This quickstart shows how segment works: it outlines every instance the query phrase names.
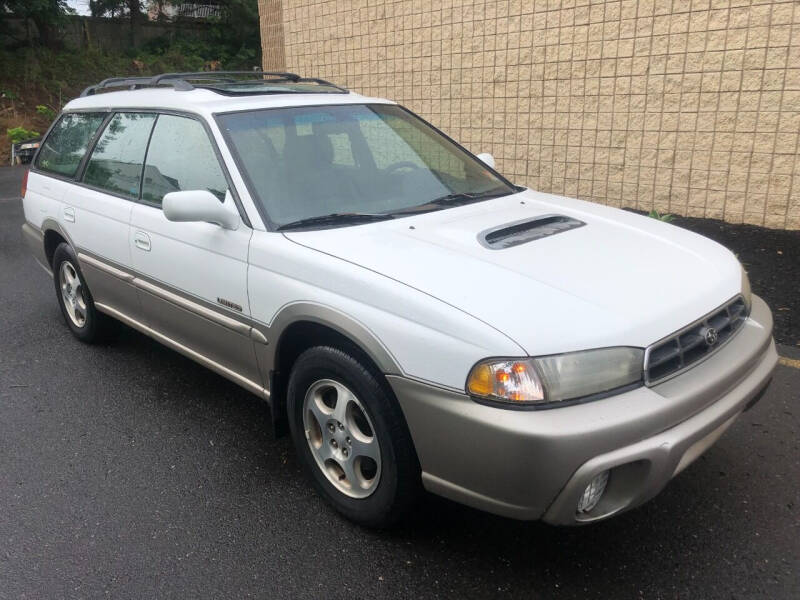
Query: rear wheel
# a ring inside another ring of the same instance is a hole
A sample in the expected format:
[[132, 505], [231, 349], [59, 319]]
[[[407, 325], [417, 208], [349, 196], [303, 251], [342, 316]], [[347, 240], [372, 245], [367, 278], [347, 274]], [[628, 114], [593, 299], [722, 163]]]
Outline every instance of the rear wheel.
[[80, 270], [79, 264], [74, 252], [68, 244], [62, 242], [56, 249], [53, 256], [53, 270], [55, 287], [58, 301], [66, 323], [74, 335], [83, 342], [91, 343], [105, 339], [116, 331], [117, 323], [111, 318], [98, 312], [94, 304], [90, 291]]
[[414, 503], [421, 488], [418, 462], [402, 413], [379, 373], [342, 350], [330, 347], [317, 347], [306, 351], [298, 357], [292, 370], [287, 391], [291, 433], [300, 459], [318, 489], [330, 504], [349, 519], [368, 526], [380, 527], [391, 525], [404, 515]]

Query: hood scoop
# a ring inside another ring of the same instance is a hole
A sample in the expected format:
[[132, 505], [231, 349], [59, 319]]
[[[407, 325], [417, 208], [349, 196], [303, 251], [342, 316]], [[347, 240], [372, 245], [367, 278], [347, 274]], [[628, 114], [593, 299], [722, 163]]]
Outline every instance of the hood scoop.
[[485, 230], [478, 234], [478, 240], [486, 248], [497, 250], [511, 247], [574, 229], [586, 225], [585, 222], [569, 217], [561, 215], [546, 215], [511, 223]]

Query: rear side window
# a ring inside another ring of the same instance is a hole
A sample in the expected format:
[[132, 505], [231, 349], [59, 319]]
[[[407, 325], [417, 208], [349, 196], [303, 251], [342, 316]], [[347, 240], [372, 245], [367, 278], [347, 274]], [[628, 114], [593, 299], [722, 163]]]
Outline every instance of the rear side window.
[[95, 146], [84, 173], [83, 182], [87, 184], [133, 200], [138, 199], [143, 161], [155, 115], [150, 113], [118, 113], [109, 122]]
[[195, 119], [171, 115], [160, 115], [152, 135], [145, 166], [142, 200], [160, 205], [165, 194], [176, 191], [205, 190], [210, 192], [223, 202], [228, 187], [227, 182], [206, 131], [202, 124]]
[[106, 115], [102, 113], [72, 113], [63, 115], [54, 126], [41, 147], [37, 161], [36, 166], [40, 170], [70, 177], [74, 176], [86, 152], [91, 140], [103, 121]]

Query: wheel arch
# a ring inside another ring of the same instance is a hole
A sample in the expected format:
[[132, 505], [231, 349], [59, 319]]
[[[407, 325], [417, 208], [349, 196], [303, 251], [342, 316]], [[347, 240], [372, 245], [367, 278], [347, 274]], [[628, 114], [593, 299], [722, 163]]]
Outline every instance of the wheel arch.
[[55, 250], [61, 242], [66, 243], [77, 253], [77, 251], [70, 237], [57, 221], [50, 219], [45, 219], [41, 227], [43, 236], [44, 252], [48, 264], [51, 268]]
[[391, 388], [382, 376], [389, 374], [403, 374], [402, 370], [397, 361], [375, 335], [365, 325], [333, 308], [311, 303], [295, 303], [283, 308], [278, 314], [270, 327], [270, 337], [276, 341], [269, 346], [269, 379], [270, 401], [276, 432], [282, 435], [286, 430], [286, 390], [292, 366], [302, 352], [314, 346], [329, 345], [353, 353], [355, 357], [367, 363], [384, 382], [391, 393]]

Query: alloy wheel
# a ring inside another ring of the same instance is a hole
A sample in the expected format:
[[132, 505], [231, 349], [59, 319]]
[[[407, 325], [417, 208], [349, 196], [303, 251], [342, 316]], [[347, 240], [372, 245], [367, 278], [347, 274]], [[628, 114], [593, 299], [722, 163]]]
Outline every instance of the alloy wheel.
[[68, 317], [76, 327], [81, 328], [85, 325], [87, 316], [87, 307], [84, 293], [84, 289], [76, 270], [70, 261], [65, 260], [61, 263], [59, 271], [59, 282], [65, 311]]
[[373, 493], [379, 483], [381, 472], [381, 456], [379, 443], [372, 423], [359, 399], [345, 386], [335, 380], [323, 379], [315, 382], [307, 390], [303, 405], [303, 423], [307, 442], [317, 465], [336, 489], [352, 498], [364, 498]]

